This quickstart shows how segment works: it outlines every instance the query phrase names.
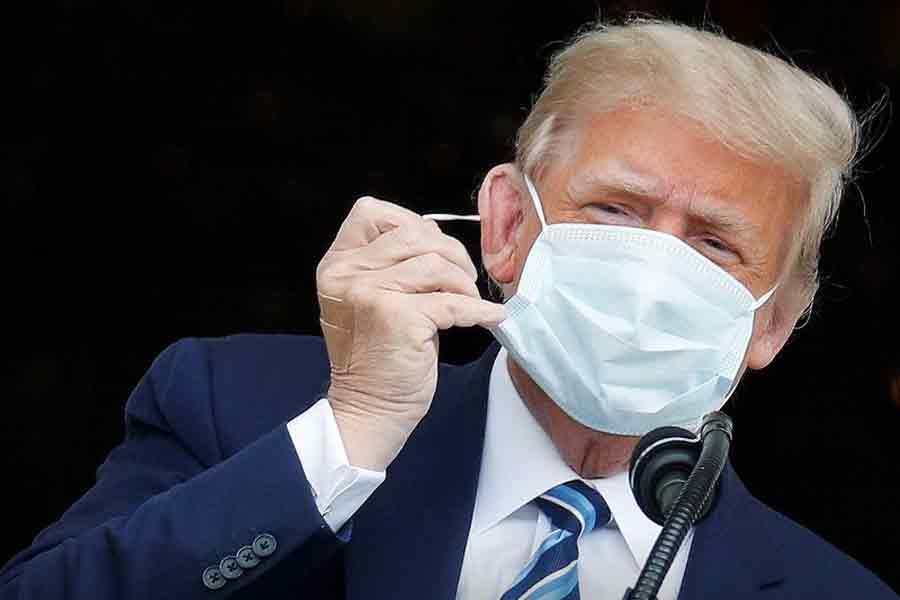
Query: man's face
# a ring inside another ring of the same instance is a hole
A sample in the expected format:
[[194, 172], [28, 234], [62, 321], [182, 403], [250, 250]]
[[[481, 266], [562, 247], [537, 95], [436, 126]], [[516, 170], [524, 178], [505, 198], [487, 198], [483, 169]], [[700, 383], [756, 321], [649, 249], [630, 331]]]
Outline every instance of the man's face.
[[[714, 139], [697, 124], [659, 109], [620, 109], [587, 119], [538, 183], [548, 223], [570, 222], [645, 227], [677, 236], [736, 278], [758, 298], [781, 280], [795, 254], [808, 190], [805, 184], [774, 164], [744, 158]], [[522, 213], [506, 241], [511, 246], [503, 264], [491, 263], [489, 250], [498, 248], [497, 240], [482, 240], [486, 264], [496, 280], [516, 286], [530, 247], [540, 232], [540, 224], [526, 197], [519, 209]], [[788, 336], [798, 315], [775, 315], [775, 302], [768, 302], [757, 314], [754, 338], [747, 358], [750, 368], [763, 368], [775, 355]], [[496, 235], [499, 228], [487, 222], [482, 236]], [[783, 280], [781, 288], [788, 289], [793, 282]], [[481, 218], [504, 217], [488, 213]]]

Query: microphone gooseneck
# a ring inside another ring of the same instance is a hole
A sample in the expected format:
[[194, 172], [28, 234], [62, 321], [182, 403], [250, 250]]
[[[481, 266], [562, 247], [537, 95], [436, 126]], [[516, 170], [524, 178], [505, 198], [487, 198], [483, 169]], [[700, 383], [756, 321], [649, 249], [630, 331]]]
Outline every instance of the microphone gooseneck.
[[[639, 504], [649, 518], [659, 522], [660, 515], [665, 515], [660, 533], [634, 587], [626, 591], [624, 600], [655, 600], [659, 589], [680, 547], [691, 528], [709, 509], [714, 491], [727, 459], [733, 432], [733, 427], [730, 418], [719, 411], [705, 416], [698, 441], [687, 431], [668, 428], [661, 432], [649, 432], [637, 447], [632, 460], [631, 484]], [[694, 467], [677, 493], [679, 482], [684, 480], [685, 465], [698, 443], [701, 448]], [[657, 467], [648, 470], [648, 465]]]

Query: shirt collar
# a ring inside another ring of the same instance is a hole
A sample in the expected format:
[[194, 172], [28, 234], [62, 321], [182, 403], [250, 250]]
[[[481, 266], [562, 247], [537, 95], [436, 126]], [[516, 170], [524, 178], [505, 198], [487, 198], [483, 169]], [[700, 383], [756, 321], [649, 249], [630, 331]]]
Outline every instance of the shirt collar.
[[[477, 535], [489, 529], [538, 496], [556, 485], [575, 479], [581, 479], [563, 460], [549, 437], [535, 420], [515, 389], [509, 375], [506, 350], [501, 348], [495, 360], [490, 377], [485, 441], [472, 525], [472, 534]], [[627, 472], [622, 472], [610, 477], [583, 481], [597, 490], [608, 504], [614, 520], [638, 566], [644, 565], [661, 528], [645, 516], [635, 501], [629, 486]]]

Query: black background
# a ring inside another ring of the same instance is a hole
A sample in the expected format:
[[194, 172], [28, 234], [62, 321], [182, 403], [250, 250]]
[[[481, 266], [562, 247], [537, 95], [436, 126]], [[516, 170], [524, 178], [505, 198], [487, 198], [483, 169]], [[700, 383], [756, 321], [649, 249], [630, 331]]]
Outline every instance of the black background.
[[[525, 114], [551, 51], [598, 12], [613, 18], [635, 9], [696, 24], [709, 17], [739, 41], [781, 50], [847, 92], [857, 107], [865, 107], [900, 83], [900, 6], [887, 1], [823, 2], [520, 2], [289, 0], [278, 2], [34, 2], [3, 19], [2, 175], [2, 213], [5, 358], [1, 458], [5, 504], [0, 562], [19, 550], [92, 484], [94, 470], [123, 434], [123, 404], [155, 355], [177, 338], [247, 332], [318, 333], [313, 270], [355, 197], [369, 193], [420, 211], [472, 212], [472, 193], [488, 168], [511, 157], [511, 138]], [[749, 376], [730, 408], [738, 427], [733, 459], [749, 488], [765, 502], [809, 527], [874, 570], [895, 588], [900, 587], [900, 486], [896, 481], [900, 416], [898, 276], [900, 210], [895, 197], [897, 137], [889, 127], [883, 141], [866, 159], [858, 186], [850, 188], [837, 229], [824, 245], [823, 273], [827, 276], [813, 316], [767, 371]], [[451, 331], [443, 337], [442, 357], [451, 363], [471, 360], [490, 342], [483, 331]], [[444, 226], [478, 255], [477, 226], [461, 223]], [[877, 124], [885, 131], [888, 113]]]

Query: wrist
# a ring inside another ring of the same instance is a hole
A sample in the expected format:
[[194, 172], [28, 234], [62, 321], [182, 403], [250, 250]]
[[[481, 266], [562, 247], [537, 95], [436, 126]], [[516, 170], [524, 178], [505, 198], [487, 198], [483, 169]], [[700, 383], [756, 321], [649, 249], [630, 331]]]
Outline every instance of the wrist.
[[385, 414], [374, 411], [365, 404], [354, 402], [347, 402], [343, 394], [329, 392], [328, 397], [350, 466], [376, 471], [384, 471], [400, 451], [420, 419], [414, 416]]

